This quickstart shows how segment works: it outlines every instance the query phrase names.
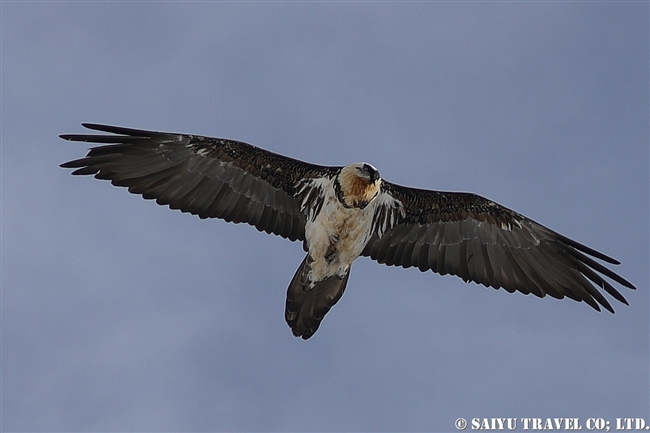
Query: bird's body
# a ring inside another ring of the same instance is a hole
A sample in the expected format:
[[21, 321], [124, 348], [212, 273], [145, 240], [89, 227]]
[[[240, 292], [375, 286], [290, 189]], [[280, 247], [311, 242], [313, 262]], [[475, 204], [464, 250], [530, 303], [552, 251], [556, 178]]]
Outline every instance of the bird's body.
[[333, 183], [328, 183], [322, 187], [323, 206], [318, 214], [312, 220], [308, 218], [305, 228], [305, 238], [309, 254], [313, 261], [311, 265], [311, 274], [316, 281], [335, 274], [341, 276], [347, 272], [352, 263], [362, 252], [371, 234], [372, 222], [376, 204], [373, 200], [380, 189], [380, 179], [372, 182], [357, 178], [347, 172], [357, 170], [369, 164], [354, 164], [343, 168], [339, 180], [344, 198], [344, 202], [338, 199]]
[[[288, 289], [285, 318], [297, 335], [307, 338], [315, 332], [323, 316], [342, 295], [347, 283], [351, 265], [362, 253], [372, 233], [372, 225], [376, 204], [374, 199], [379, 192], [381, 180], [373, 177], [377, 170], [365, 162], [344, 167], [335, 182], [318, 182], [318, 196], [322, 201], [322, 206], [317, 214], [307, 219], [305, 229], [305, 244], [308, 254], [296, 273]], [[358, 176], [356, 172], [369, 173], [367, 178]]]
[[362, 252], [369, 237], [371, 228], [371, 216], [372, 209], [346, 208], [339, 203], [335, 196], [326, 197], [322, 210], [313, 222], [308, 221], [306, 225], [305, 236], [309, 254], [313, 260], [311, 267], [311, 278], [317, 281], [333, 275], [343, 276], [348, 270], [352, 263]]
[[73, 174], [92, 174], [161, 204], [206, 218], [216, 217], [228, 221], [249, 223], [259, 230], [302, 242], [307, 254], [290, 283], [287, 293], [285, 317], [294, 334], [307, 340], [317, 330], [323, 317], [344, 293], [352, 263], [361, 255], [368, 256], [380, 263], [450, 274], [488, 286], [525, 293], [584, 301], [597, 310], [600, 305], [613, 312], [612, 307], [596, 287], [601, 288], [621, 302], [628, 303], [603, 275], [628, 288], [635, 288], [632, 284], [589, 256], [615, 264], [616, 260], [557, 233], [517, 213], [475, 194], [442, 192], [403, 187], [383, 180], [376, 168], [366, 162], [339, 167], [318, 166], [272, 153], [242, 142], [200, 136], [147, 131], [102, 125], [84, 124], [88, 128], [118, 135], [61, 135], [63, 139], [107, 144], [91, 149], [85, 158], [65, 163], [63, 167], [78, 168]]

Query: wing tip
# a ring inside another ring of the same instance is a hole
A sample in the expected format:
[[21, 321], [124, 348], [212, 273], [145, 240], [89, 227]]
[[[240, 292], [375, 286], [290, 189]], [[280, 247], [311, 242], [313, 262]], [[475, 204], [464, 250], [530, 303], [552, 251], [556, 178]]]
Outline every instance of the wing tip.
[[583, 244], [565, 236], [556, 232], [554, 232], [559, 241], [576, 249], [584, 253], [613, 265], [621, 265], [621, 262], [612, 257], [609, 256]]
[[121, 132], [115, 132], [122, 130], [127, 130], [128, 128], [103, 124], [88, 122], [82, 122], [81, 125], [85, 128], [92, 130], [106, 132], [119, 134]]
[[59, 167], [62, 168], [76, 168], [76, 165], [73, 164], [77, 161], [70, 161], [63, 163], [59, 164]]

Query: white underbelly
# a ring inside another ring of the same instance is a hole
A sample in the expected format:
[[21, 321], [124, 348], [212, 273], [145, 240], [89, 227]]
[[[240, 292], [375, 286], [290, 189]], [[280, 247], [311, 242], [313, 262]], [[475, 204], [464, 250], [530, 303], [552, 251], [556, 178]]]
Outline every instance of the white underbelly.
[[372, 224], [372, 210], [375, 206], [368, 206], [363, 209], [343, 207], [335, 196], [326, 200], [320, 213], [313, 222], [308, 221], [305, 232], [309, 255], [313, 260], [310, 277], [311, 281], [320, 281], [327, 277], [334, 275], [343, 276], [357, 257], [361, 254], [368, 240]]

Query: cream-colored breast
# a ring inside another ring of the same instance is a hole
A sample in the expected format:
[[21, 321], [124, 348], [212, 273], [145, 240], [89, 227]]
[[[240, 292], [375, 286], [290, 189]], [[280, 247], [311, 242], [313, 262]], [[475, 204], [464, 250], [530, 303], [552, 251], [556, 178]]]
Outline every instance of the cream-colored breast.
[[332, 194], [327, 194], [322, 210], [313, 222], [308, 222], [305, 233], [310, 255], [313, 259], [311, 281], [319, 281], [334, 274], [343, 275], [352, 263], [362, 252], [368, 239], [372, 224], [374, 206], [368, 206], [362, 209], [358, 208], [345, 208], [335, 196], [332, 190]]

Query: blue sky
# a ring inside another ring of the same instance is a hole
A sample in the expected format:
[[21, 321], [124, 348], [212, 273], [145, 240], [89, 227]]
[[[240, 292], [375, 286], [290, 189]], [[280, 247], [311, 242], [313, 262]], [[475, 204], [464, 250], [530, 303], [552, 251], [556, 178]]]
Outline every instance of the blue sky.
[[[339, 3], [247, 2], [2, 2], [2, 429], [9, 431], [452, 431], [457, 417], [579, 417], [584, 423], [588, 417], [649, 417], [648, 180], [648, 2], [533, 2]], [[631, 306], [612, 303], [617, 314], [597, 313], [584, 304], [496, 291], [452, 277], [382, 266], [362, 257], [354, 264], [346, 293], [309, 342], [294, 338], [283, 319], [285, 289], [304, 255], [300, 245], [241, 226], [174, 212], [95, 179], [73, 177], [58, 164], [85, 155], [86, 145], [58, 140], [57, 134], [81, 132], [80, 121], [233, 138], [311, 162], [336, 165], [368, 160], [391, 182], [423, 188], [475, 192], [518, 211], [555, 230], [622, 261], [616, 269], [640, 289], [623, 291]]]

